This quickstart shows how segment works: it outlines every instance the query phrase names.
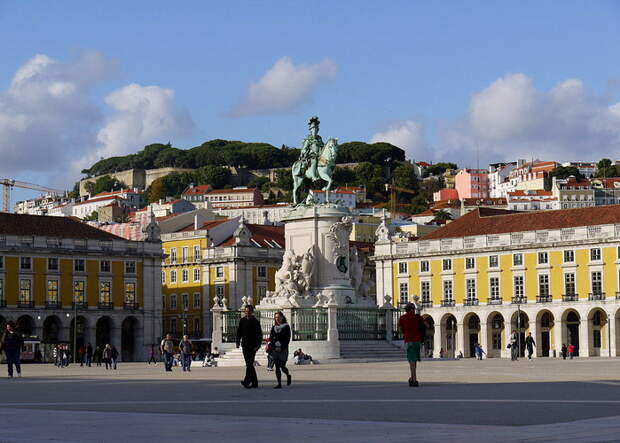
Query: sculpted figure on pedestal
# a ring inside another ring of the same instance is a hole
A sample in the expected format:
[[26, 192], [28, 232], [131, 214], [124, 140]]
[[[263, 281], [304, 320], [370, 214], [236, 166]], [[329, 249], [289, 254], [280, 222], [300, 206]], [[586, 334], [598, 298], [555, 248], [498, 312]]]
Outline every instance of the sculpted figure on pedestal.
[[322, 190], [328, 191], [332, 188], [333, 174], [335, 169], [337, 149], [337, 139], [331, 138], [325, 145], [320, 135], [318, 135], [320, 122], [317, 116], [310, 118], [308, 122], [309, 134], [304, 138], [299, 159], [292, 165], [292, 174], [294, 182], [293, 195], [293, 201], [296, 205], [300, 200], [296, 194], [304, 179], [307, 178], [314, 182], [321, 179], [328, 183]]

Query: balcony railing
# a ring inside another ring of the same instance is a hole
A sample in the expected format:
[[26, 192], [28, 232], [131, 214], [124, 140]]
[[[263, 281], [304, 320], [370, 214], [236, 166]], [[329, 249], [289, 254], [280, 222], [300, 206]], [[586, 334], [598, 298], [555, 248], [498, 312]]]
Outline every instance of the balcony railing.
[[62, 304], [58, 301], [46, 301], [45, 306], [46, 309], [60, 309], [62, 308]]
[[552, 298], [551, 295], [539, 295], [538, 297], [537, 295], [536, 302], [539, 303], [550, 303], [552, 302]]
[[124, 305], [124, 309], [127, 310], [134, 310], [138, 309], [139, 306], [137, 302], [125, 302]]
[[432, 301], [428, 300], [424, 300], [420, 302], [421, 307], [425, 307], [429, 308], [433, 306], [433, 305]]
[[488, 305], [498, 305], [502, 304], [502, 299], [489, 299], [488, 301]]
[[88, 303], [85, 301], [74, 302], [72, 304], [72, 308], [75, 309], [87, 309], [88, 307]]
[[34, 308], [34, 301], [32, 300], [29, 301], [25, 300], [26, 301], [23, 300], [19, 301], [18, 300], [17, 307], [20, 308]]
[[455, 304], [454, 300], [442, 300], [441, 305], [443, 307], [451, 307], [455, 306]]
[[578, 301], [578, 294], [564, 294], [562, 295], [562, 299], [564, 302], [577, 301]]
[[600, 292], [592, 293], [592, 292], [588, 294], [588, 300], [605, 300], [605, 294], [604, 292]]
[[476, 298], [472, 298], [474, 299], [465, 299], [464, 304], [466, 306], [478, 306], [479, 304], [479, 300]]
[[103, 310], [109, 310], [113, 309], [113, 303], [110, 301], [102, 301], [98, 302], [98, 309]]
[[513, 304], [526, 304], [527, 302], [527, 298], [525, 297], [512, 297], [511, 302]]

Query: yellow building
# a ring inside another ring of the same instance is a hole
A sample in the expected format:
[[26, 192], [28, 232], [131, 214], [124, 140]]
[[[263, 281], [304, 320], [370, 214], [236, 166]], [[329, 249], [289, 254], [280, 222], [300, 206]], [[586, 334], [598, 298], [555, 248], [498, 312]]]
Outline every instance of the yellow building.
[[164, 331], [179, 336], [185, 333], [196, 338], [210, 338], [212, 329], [212, 315], [210, 310], [214, 303], [223, 303], [230, 309], [240, 309], [243, 299], [257, 304], [267, 291], [275, 289], [275, 272], [280, 266], [284, 249], [283, 227], [247, 223], [239, 218], [206, 222], [200, 225], [192, 224], [171, 233], [162, 234], [163, 246], [166, 257], [162, 267], [163, 321]]
[[534, 355], [539, 357], [556, 355], [564, 344], [573, 344], [580, 356], [617, 356], [620, 349], [617, 327], [620, 315], [620, 205], [597, 207], [526, 213], [485, 208], [471, 212], [417, 241], [404, 242], [400, 239], [391, 239], [386, 229], [375, 246], [378, 300], [387, 295], [400, 304], [417, 299], [432, 328], [428, 330], [425, 346], [437, 357], [441, 348], [448, 357], [462, 352], [466, 357], [473, 356], [473, 343], [480, 343], [489, 357], [508, 356], [507, 344], [512, 330], [520, 330], [522, 343], [530, 332], [536, 343]]
[[[160, 288], [158, 282], [162, 253], [156, 225], [149, 225], [149, 240], [142, 242], [129, 241], [79, 222], [71, 218], [0, 213], [0, 325], [10, 320], [16, 322], [21, 333], [42, 340], [44, 358], [49, 358], [52, 345], [60, 342], [75, 343], [78, 348], [90, 343], [94, 346], [103, 346], [108, 343], [116, 346], [123, 360], [143, 360], [152, 344], [156, 343], [161, 334]], [[77, 318], [77, 330], [73, 331]]]

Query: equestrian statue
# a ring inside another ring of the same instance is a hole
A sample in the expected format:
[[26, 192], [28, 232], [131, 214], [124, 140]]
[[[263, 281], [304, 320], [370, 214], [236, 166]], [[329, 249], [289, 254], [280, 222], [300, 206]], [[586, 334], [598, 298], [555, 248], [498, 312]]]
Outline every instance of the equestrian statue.
[[317, 116], [313, 116], [308, 120], [309, 134], [304, 138], [299, 159], [292, 165], [292, 174], [294, 183], [293, 194], [293, 200], [294, 204], [298, 204], [297, 192], [305, 177], [313, 182], [321, 179], [328, 183], [322, 188], [323, 192], [331, 190], [336, 163], [336, 157], [338, 145], [338, 140], [331, 137], [325, 144], [319, 134], [318, 136], [320, 122]]

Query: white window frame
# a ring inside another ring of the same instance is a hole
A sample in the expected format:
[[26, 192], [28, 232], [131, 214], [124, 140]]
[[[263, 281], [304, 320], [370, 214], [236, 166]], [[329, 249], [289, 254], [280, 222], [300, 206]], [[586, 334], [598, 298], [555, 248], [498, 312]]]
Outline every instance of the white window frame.
[[601, 248], [590, 248], [590, 261], [593, 262], [597, 262], [602, 260], [602, 253]]
[[521, 299], [524, 298], [525, 294], [525, 280], [523, 275], [514, 275], [513, 278], [513, 298], [517, 298]]
[[575, 251], [570, 249], [563, 251], [563, 262], [566, 263], [574, 263], [575, 261]]
[[545, 274], [539, 274], [538, 277], [538, 293], [539, 297], [549, 297], [550, 295], [550, 278], [549, 274], [543, 273]]
[[398, 265], [398, 273], [401, 274], [407, 274], [408, 272], [408, 263], [406, 262], [399, 262]]
[[187, 269], [182, 269], [182, 283], [188, 283], [189, 281], [189, 270]]
[[172, 283], [176, 283], [177, 281], [177, 275], [176, 270], [171, 270], [170, 273], [170, 282]]
[[[501, 288], [500, 281], [499, 277], [490, 277], [489, 280], [489, 299], [492, 300], [501, 300]], [[497, 283], [497, 285], [492, 284], [495, 280]], [[495, 294], [493, 293], [496, 292]]]
[[465, 269], [475, 269], [475, 257], [466, 257], [465, 262]]
[[490, 255], [488, 259], [489, 268], [495, 269], [499, 267], [499, 255]]
[[452, 260], [450, 259], [443, 259], [442, 262], [442, 270], [445, 271], [451, 271], [452, 269]]
[[[566, 295], [576, 295], [577, 293], [576, 278], [576, 274], [573, 272], [565, 272], [564, 275], [563, 279], [564, 293]], [[573, 285], [572, 291], [569, 292], [567, 289], [567, 286], [569, 283]], [[568, 278], [569, 274], [572, 277]]]
[[420, 272], [424, 273], [425, 272], [430, 272], [430, 261], [428, 260], [424, 260], [420, 261]]
[[399, 304], [404, 304], [408, 303], [409, 291], [409, 287], [408, 282], [399, 282]]
[[428, 280], [422, 280], [420, 283], [420, 289], [421, 299], [423, 302], [427, 302], [427, 303], [432, 301], [431, 284], [432, 283]]
[[446, 302], [453, 302], [454, 300], [453, 287], [453, 281], [451, 280], [443, 280], [442, 284], [443, 294], [443, 301]]
[[[592, 294], [602, 294], [604, 286], [603, 285], [603, 272], [601, 271], [591, 271], [590, 274], [590, 289]], [[599, 275], [598, 276], [598, 281], [596, 282], [600, 285], [600, 289], [597, 293], [594, 289], [595, 280], [594, 279], [595, 274]]]
[[[549, 264], [549, 259], [548, 252], [546, 251], [542, 251], [537, 253], [537, 262], [539, 265], [543, 265]], [[543, 258], [544, 256], [544, 260]]]
[[193, 295], [193, 299], [192, 304], [193, 308], [197, 309], [201, 307], [201, 294], [199, 293], [194, 293]]
[[476, 279], [474, 278], [469, 278], [467, 279], [466, 280], [466, 299], [471, 301], [476, 299], [477, 298], [476, 289]]
[[523, 266], [523, 254], [521, 253], [514, 253], [513, 256], [513, 266]]
[[200, 268], [194, 268], [193, 271], [193, 281], [196, 282], [200, 282]]

